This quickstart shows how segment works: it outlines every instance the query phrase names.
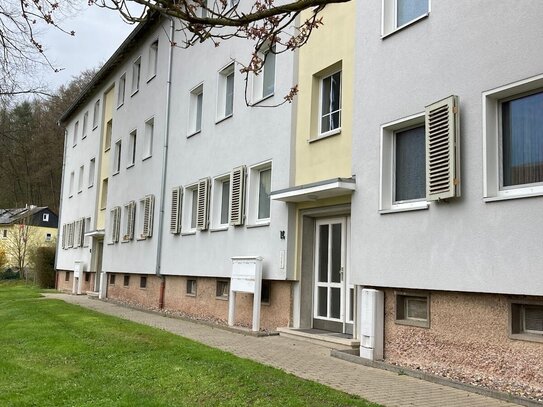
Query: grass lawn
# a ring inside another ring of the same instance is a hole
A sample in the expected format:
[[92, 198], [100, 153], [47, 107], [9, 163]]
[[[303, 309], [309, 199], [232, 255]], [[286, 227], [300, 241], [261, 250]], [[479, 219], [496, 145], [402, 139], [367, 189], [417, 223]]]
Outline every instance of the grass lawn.
[[202, 405], [249, 406], [374, 406], [355, 396], [351, 396], [319, 384], [301, 379], [276, 369], [243, 359], [160, 330], [101, 314], [59, 301], [40, 299], [39, 290], [13, 284], [0, 283], [0, 406], [198, 406]]

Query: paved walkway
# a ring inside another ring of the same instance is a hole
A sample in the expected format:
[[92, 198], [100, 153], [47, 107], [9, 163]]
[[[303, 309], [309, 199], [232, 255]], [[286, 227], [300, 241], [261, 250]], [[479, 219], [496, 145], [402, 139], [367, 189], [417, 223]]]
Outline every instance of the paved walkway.
[[451, 407], [463, 407], [467, 406], [482, 407], [511, 407], [513, 404], [482, 396], [476, 394], [386, 371], [355, 364], [331, 357], [329, 349], [313, 344], [279, 336], [257, 337], [245, 335], [205, 325], [129, 308], [103, 301], [90, 299], [85, 296], [76, 296], [64, 294], [45, 294], [49, 298], [55, 298], [103, 313], [162, 329], [225, 351], [272, 366], [306, 379], [312, 380], [386, 406]]

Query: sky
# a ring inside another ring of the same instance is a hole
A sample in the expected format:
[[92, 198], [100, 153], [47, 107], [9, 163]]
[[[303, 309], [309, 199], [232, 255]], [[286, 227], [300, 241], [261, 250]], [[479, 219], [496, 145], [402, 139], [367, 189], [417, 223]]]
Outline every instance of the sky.
[[56, 73], [48, 69], [43, 72], [41, 76], [51, 90], [57, 89], [60, 85], [68, 83], [74, 77], [84, 70], [96, 67], [108, 59], [132, 30], [134, 26], [123, 22], [117, 12], [93, 6], [86, 6], [87, 1], [83, 1], [79, 11], [75, 11], [72, 16], [63, 19], [59, 24], [67, 31], [75, 30], [75, 36], [71, 36], [53, 28], [49, 27], [41, 33], [40, 40], [46, 49], [46, 54], [55, 67], [64, 69], [60, 72]]

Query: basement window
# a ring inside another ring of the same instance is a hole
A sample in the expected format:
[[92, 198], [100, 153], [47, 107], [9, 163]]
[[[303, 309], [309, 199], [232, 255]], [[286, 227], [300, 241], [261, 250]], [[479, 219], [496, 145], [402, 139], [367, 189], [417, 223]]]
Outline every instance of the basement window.
[[130, 280], [130, 276], [128, 275], [124, 275], [124, 279], [123, 284], [124, 287], [128, 287], [129, 285]]
[[229, 281], [227, 280], [217, 280], [216, 285], [216, 298], [219, 299], [228, 299], [229, 295]]
[[70, 280], [70, 274], [69, 272], [65, 272], [65, 280], [66, 282]]
[[429, 294], [419, 293], [410, 293], [396, 292], [396, 317], [395, 322], [398, 324], [408, 325], [429, 328]]
[[529, 340], [534, 341], [543, 342], [543, 302], [536, 302], [516, 303], [512, 302], [511, 307], [510, 321], [511, 323], [511, 337], [514, 339]]
[[147, 277], [145, 276], [141, 276], [140, 279], [140, 288], [146, 288], [147, 286]]
[[115, 285], [115, 280], [116, 276], [115, 274], [111, 274], [109, 280], [109, 284], [111, 285]]
[[186, 294], [189, 296], [196, 296], [197, 283], [196, 279], [187, 279], [186, 290]]
[[261, 303], [264, 304], [269, 305], [271, 296], [270, 294], [271, 292], [271, 281], [269, 280], [262, 280], [261, 293]]

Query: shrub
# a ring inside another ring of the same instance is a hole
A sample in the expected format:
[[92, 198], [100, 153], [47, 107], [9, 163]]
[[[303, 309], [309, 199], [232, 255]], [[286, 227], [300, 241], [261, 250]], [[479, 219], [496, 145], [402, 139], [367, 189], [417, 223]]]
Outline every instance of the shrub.
[[15, 271], [10, 268], [7, 269], [3, 271], [0, 271], [0, 280], [12, 280], [19, 279], [20, 277], [20, 273], [17, 271]]
[[36, 284], [41, 288], [54, 288], [55, 284], [55, 272], [54, 268], [55, 256], [55, 248], [46, 246], [42, 247], [38, 247], [33, 254], [33, 258]]

